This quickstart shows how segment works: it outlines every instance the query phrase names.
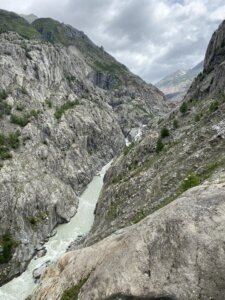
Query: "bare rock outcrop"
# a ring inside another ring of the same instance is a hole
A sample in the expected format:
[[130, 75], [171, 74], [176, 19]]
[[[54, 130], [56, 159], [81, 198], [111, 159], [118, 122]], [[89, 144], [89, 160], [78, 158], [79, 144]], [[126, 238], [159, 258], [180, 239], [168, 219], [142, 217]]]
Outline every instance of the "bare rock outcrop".
[[87, 278], [79, 293], [79, 300], [128, 299], [155, 299], [204, 300], [212, 299], [223, 300], [225, 292], [224, 274], [225, 270], [224, 232], [225, 220], [225, 192], [224, 183], [216, 184], [206, 184], [189, 190], [173, 203], [149, 216], [138, 224], [119, 231], [98, 243], [90, 247], [70, 252], [61, 257], [55, 264], [51, 265], [41, 278], [41, 282], [31, 298], [33, 300], [59, 300], [65, 290], [78, 284], [82, 278]]

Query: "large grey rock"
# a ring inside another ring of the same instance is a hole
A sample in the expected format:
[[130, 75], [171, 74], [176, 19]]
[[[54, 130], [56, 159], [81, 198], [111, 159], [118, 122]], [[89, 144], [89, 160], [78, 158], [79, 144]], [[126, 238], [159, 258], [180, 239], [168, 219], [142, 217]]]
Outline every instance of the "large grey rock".
[[[64, 255], [54, 264], [50, 266], [41, 278], [41, 282], [32, 296], [32, 300], [56, 300], [60, 298], [64, 290], [76, 284], [83, 278], [91, 274], [79, 293], [79, 300], [88, 299], [96, 300], [109, 299], [153, 299], [205, 300], [211, 299], [224, 300], [225, 288], [224, 276], [225, 268], [225, 251], [224, 247], [225, 239], [224, 231], [225, 225], [225, 192], [224, 183], [218, 184], [207, 184], [191, 189], [174, 202], [151, 215], [138, 224], [119, 231], [100, 242], [90, 247], [70, 252]], [[137, 298], [131, 298], [127, 296], [134, 296]]]
[[33, 270], [32, 274], [34, 279], [36, 280], [40, 278], [42, 274], [46, 271], [47, 267], [49, 266], [51, 262], [50, 261], [46, 261], [48, 262], [43, 263], [40, 267]]

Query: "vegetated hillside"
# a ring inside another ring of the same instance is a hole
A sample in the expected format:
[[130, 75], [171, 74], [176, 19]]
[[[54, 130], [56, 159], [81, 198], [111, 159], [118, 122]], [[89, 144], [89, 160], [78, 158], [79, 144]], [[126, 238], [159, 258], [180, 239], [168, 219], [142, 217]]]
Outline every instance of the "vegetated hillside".
[[2, 33], [12, 31], [16, 32], [21, 36], [28, 39], [32, 38], [37, 39], [41, 39], [41, 36], [37, 31], [31, 24], [22, 17], [12, 12], [5, 11], [0, 9], [0, 33]]
[[[201, 300], [212, 299], [223, 300], [225, 292], [224, 273], [225, 269], [224, 234], [225, 212], [225, 124], [224, 120], [225, 102], [225, 22], [223, 22], [210, 41], [204, 64], [204, 70], [193, 83], [180, 107], [153, 125], [148, 135], [141, 141], [123, 149], [105, 176], [104, 187], [96, 209], [95, 223], [85, 243], [93, 246], [75, 250], [64, 255], [46, 271], [31, 299], [66, 299], [72, 295], [81, 299], [134, 299]], [[133, 226], [117, 230], [128, 225]]]
[[181, 101], [187, 92], [189, 88], [193, 81], [200, 72], [202, 72], [203, 68], [203, 62], [198, 63], [194, 68], [187, 70], [180, 70], [166, 77], [159, 81], [156, 85], [166, 96], [168, 100], [173, 102], [177, 102]]
[[[78, 203], [78, 196], [101, 167], [113, 158], [125, 143], [125, 136], [133, 139], [136, 131], [149, 128], [155, 117], [166, 113], [166, 108], [163, 94], [157, 89], [148, 85], [130, 72], [101, 48], [93, 44], [84, 34], [69, 26], [47, 19], [52, 25], [51, 29], [45, 29], [47, 25], [45, 19], [34, 21], [39, 31], [19, 16], [5, 11], [0, 11], [0, 27], [4, 29], [0, 35], [0, 215], [1, 222], [0, 231], [0, 284], [23, 271], [29, 261], [36, 252], [36, 248], [41, 249], [40, 243], [46, 241], [57, 224], [68, 221], [75, 214]], [[46, 41], [47, 32], [53, 32], [51, 42]], [[105, 68], [100, 71], [95, 65], [98, 60]], [[63, 43], [63, 34], [68, 43]], [[59, 38], [55, 40], [57, 30]], [[113, 65], [118, 69], [109, 68]]]

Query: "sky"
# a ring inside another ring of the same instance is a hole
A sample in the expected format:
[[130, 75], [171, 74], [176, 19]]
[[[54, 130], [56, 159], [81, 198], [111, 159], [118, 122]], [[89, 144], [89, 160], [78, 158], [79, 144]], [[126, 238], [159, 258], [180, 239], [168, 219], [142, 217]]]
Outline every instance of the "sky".
[[0, 0], [0, 8], [20, 13], [28, 14], [33, 13], [39, 17], [50, 17], [71, 25], [80, 30], [84, 31], [97, 45], [101, 46], [136, 74], [140, 76], [148, 82], [156, 83], [159, 79], [180, 69], [187, 69], [193, 67], [202, 60], [203, 60], [207, 46], [212, 34], [225, 17], [225, 4], [224, 0]]

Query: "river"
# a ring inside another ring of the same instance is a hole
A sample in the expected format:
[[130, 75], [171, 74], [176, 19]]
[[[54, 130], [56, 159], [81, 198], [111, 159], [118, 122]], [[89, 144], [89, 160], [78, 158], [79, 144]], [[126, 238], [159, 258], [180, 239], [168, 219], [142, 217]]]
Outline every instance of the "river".
[[106, 172], [110, 165], [110, 163], [103, 167], [99, 174], [99, 176], [95, 176], [81, 196], [79, 198], [79, 204], [77, 214], [73, 217], [69, 223], [64, 224], [57, 226], [57, 234], [53, 237], [49, 239], [45, 246], [47, 250], [47, 254], [43, 257], [38, 259], [32, 259], [25, 272], [20, 275], [19, 277], [15, 278], [0, 288], [0, 300], [24, 300], [27, 296], [31, 294], [35, 287], [36, 286], [34, 282], [32, 274], [33, 270], [41, 266], [41, 265], [49, 260], [54, 261], [61, 255], [64, 253], [72, 241], [74, 241], [79, 235], [83, 235], [89, 232], [93, 223], [94, 219], [94, 213], [95, 207], [99, 197], [101, 189], [103, 185], [103, 178]]

